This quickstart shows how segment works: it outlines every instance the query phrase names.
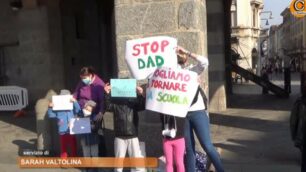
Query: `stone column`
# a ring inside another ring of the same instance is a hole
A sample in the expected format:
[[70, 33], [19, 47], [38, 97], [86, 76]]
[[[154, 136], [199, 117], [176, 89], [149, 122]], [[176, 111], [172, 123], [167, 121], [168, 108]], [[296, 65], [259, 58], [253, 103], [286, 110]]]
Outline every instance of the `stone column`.
[[221, 111], [226, 109], [226, 102], [225, 81], [225, 57], [230, 58], [230, 56], [226, 56], [225, 51], [225, 42], [224, 44], [225, 39], [224, 30], [225, 26], [224, 25], [225, 21], [224, 19], [223, 0], [206, 0], [207, 8], [207, 20], [208, 50], [208, 55], [210, 63], [209, 70], [209, 90], [210, 106], [209, 111]]

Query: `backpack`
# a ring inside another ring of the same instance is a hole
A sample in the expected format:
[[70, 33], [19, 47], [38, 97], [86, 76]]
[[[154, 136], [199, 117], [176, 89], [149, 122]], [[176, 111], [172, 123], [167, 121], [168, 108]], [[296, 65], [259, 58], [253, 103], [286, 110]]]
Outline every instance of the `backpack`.
[[208, 158], [207, 154], [200, 152], [196, 151], [195, 157], [196, 159], [196, 167], [195, 172], [208, 172], [210, 164], [209, 158]]

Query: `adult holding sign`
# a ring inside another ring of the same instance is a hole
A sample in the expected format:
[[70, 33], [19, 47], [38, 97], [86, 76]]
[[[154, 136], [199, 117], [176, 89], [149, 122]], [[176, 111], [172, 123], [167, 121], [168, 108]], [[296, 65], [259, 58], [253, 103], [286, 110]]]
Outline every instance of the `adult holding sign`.
[[125, 59], [131, 72], [133, 77], [139, 80], [141, 79], [145, 79], [158, 68], [163, 66], [167, 67], [176, 68], [177, 66], [177, 61], [176, 54], [174, 50], [177, 46], [177, 40], [174, 38], [163, 36], [158, 36], [156, 37], [151, 37], [140, 39], [131, 40], [127, 41], [126, 46], [126, 54]]
[[[206, 111], [207, 107], [205, 107], [203, 96], [199, 86], [199, 88], [194, 98], [193, 102], [188, 111], [189, 111], [186, 117], [185, 123], [185, 127], [184, 131], [186, 147], [187, 157], [186, 171], [195, 171], [195, 142], [193, 134], [194, 130], [196, 135], [197, 136], [202, 147], [206, 152], [210, 158], [217, 171], [218, 172], [223, 172], [224, 170], [219, 156], [211, 141], [210, 134], [210, 128], [209, 119], [208, 115]], [[195, 72], [199, 75], [208, 67], [208, 61], [207, 57], [204, 57], [190, 52], [181, 47], [177, 47], [178, 62], [182, 68]], [[197, 61], [197, 65], [188, 65], [188, 58], [191, 58]]]

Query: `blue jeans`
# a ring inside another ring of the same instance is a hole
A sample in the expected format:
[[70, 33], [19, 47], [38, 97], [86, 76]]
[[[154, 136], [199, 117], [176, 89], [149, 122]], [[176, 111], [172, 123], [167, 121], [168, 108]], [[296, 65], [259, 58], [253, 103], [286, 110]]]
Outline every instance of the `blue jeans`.
[[210, 133], [210, 126], [209, 119], [206, 113], [206, 111], [202, 110], [198, 111], [192, 111], [188, 112], [185, 122], [184, 135], [185, 135], [186, 151], [187, 155], [186, 156], [186, 171], [189, 172], [194, 172], [195, 170], [195, 142], [193, 132], [193, 129], [202, 147], [206, 152], [208, 156], [211, 160], [217, 171], [218, 172], [224, 172], [223, 166], [222, 165], [221, 160], [216, 150], [211, 142]]

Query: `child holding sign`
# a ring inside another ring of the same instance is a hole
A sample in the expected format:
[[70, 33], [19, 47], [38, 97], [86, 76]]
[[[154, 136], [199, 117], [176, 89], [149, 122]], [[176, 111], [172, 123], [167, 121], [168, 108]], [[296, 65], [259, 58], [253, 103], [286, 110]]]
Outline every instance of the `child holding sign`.
[[81, 134], [79, 138], [80, 138], [80, 142], [82, 149], [84, 158], [85, 157], [98, 157], [98, 148], [99, 138], [97, 134], [100, 130], [101, 133], [102, 129], [101, 127], [100, 129], [100, 122], [93, 120], [93, 116], [94, 116], [93, 110], [96, 106], [96, 102], [90, 100], [85, 103], [84, 107], [80, 113], [79, 111], [79, 116], [83, 117], [84, 118], [89, 118], [90, 120], [91, 133]]
[[[61, 155], [60, 153], [61, 158], [64, 158], [68, 156], [67, 151], [67, 147], [71, 147], [71, 157], [75, 157], [77, 153], [76, 144], [76, 140], [75, 136], [69, 134], [69, 123], [72, 118], [80, 111], [80, 107], [78, 103], [77, 103], [75, 99], [71, 98], [71, 100], [73, 103], [73, 110], [52, 110], [53, 104], [51, 101], [49, 104], [49, 108], [47, 112], [48, 116], [51, 118], [57, 118], [58, 120], [58, 129], [60, 136], [60, 143]], [[70, 91], [68, 90], [61, 90], [60, 95], [70, 95]]]
[[[115, 157], [119, 157], [121, 158], [125, 157], [127, 150], [130, 157], [142, 157], [138, 137], [138, 111], [145, 110], [145, 100], [143, 96], [143, 89], [140, 87], [135, 88], [135, 92], [137, 89], [137, 97], [133, 98], [129, 97], [110, 97], [111, 87], [110, 83], [105, 85], [104, 89], [106, 93], [105, 96], [105, 105], [106, 111], [114, 112], [114, 124], [115, 138], [114, 145]], [[121, 172], [124, 170], [121, 168], [116, 168], [115, 171], [117, 172]], [[138, 169], [133, 169], [130, 171], [143, 171], [143, 169], [136, 168]]]
[[184, 130], [183, 126], [184, 122], [184, 118], [180, 118], [168, 115], [165, 115], [161, 114], [162, 127], [163, 143], [163, 149], [166, 161], [166, 172], [173, 172], [173, 163], [175, 160], [176, 167], [176, 171], [179, 172], [185, 172], [184, 161], [185, 147]]

